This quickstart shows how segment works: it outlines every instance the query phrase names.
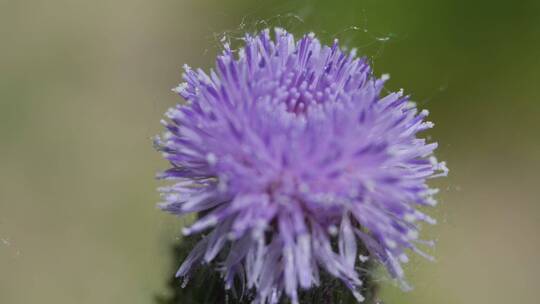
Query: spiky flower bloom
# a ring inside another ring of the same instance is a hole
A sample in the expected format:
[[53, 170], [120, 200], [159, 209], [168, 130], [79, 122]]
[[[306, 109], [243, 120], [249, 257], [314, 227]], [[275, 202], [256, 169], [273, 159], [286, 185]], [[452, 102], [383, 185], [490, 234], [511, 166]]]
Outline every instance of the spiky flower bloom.
[[435, 223], [433, 219], [417, 210], [417, 206], [434, 205], [435, 190], [428, 188], [427, 179], [446, 174], [445, 165], [431, 156], [437, 145], [417, 137], [417, 133], [430, 128], [432, 124], [424, 121], [428, 111], [420, 111], [400, 92], [380, 96], [386, 77], [374, 78], [366, 59], [356, 57], [355, 52], [343, 52], [336, 42], [331, 46], [322, 45], [311, 33], [296, 42], [292, 35], [281, 29], [276, 29], [274, 39], [266, 29], [256, 36], [246, 35], [244, 47], [235, 54], [227, 44], [216, 62], [216, 70], [209, 73], [185, 67], [184, 82], [175, 89], [187, 102], [168, 110], [165, 133], [156, 144], [173, 167], [158, 176], [175, 181], [174, 185], [161, 189], [163, 200], [162, 209], [177, 215], [196, 213], [202, 216], [191, 226], [183, 230], [186, 235], [206, 233], [180, 267], [176, 276], [188, 278], [195, 266], [216, 260], [226, 288], [232, 288], [235, 278], [255, 292], [257, 303], [276, 303], [284, 292], [296, 304], [299, 288], [307, 289], [318, 285], [321, 270], [341, 280], [361, 302], [359, 270], [364, 259], [357, 254], [360, 243], [367, 248], [371, 257], [385, 265], [391, 275], [402, 282], [404, 275], [400, 264], [407, 261], [406, 250], [420, 253], [418, 235], [419, 222]]

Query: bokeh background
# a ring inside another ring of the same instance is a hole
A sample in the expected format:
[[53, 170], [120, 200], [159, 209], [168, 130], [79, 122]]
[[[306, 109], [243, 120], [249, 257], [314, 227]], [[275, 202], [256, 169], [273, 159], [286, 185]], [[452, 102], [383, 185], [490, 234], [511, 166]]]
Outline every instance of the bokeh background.
[[426, 229], [424, 235], [438, 239], [435, 264], [416, 258], [406, 267], [415, 291], [403, 293], [381, 274], [384, 303], [444, 304], [467, 303], [485, 304], [537, 302], [540, 285], [540, 185], [540, 1], [420, 0], [289, 1], [131, 0], [0, 0], [0, 303], [12, 304], [35, 303], [153, 303], [154, 296], [167, 294], [166, 281], [174, 263], [169, 249], [178, 239], [183, 222], [157, 210], [154, 173], [167, 165], [152, 148], [151, 137], [160, 131], [159, 120], [166, 109], [181, 100], [169, 90], [180, 81], [182, 63], [209, 68], [222, 38], [234, 40], [244, 32], [279, 25], [297, 34], [314, 30], [326, 43], [335, 37], [370, 58], [377, 74], [390, 73], [389, 91], [403, 88], [424, 108], [429, 109], [436, 128], [428, 134], [440, 143], [439, 158], [447, 160], [451, 170], [449, 178], [435, 182], [442, 190], [439, 207], [431, 212], [440, 222], [436, 227]]

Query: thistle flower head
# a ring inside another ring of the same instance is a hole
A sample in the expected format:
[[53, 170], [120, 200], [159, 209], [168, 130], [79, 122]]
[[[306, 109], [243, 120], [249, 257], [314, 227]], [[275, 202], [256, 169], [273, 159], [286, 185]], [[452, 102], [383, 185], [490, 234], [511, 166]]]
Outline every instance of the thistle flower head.
[[382, 263], [393, 277], [403, 282], [404, 274], [400, 264], [407, 261], [407, 251], [422, 253], [416, 246], [427, 242], [418, 239], [419, 222], [435, 223], [433, 219], [416, 209], [420, 206], [435, 205], [434, 190], [425, 183], [430, 178], [446, 174], [445, 165], [431, 156], [437, 145], [416, 136], [433, 125], [425, 120], [428, 111], [420, 111], [400, 92], [381, 95], [386, 77], [375, 78], [366, 59], [357, 57], [354, 51], [344, 52], [336, 42], [331, 46], [322, 45], [311, 33], [296, 41], [292, 35], [281, 29], [276, 29], [274, 39], [266, 29], [256, 36], [245, 35], [245, 45], [235, 53], [227, 44], [210, 73], [185, 67], [184, 82], [175, 89], [187, 102], [167, 111], [166, 132], [155, 141], [172, 167], [158, 175], [175, 183], [162, 189], [162, 209], [177, 215], [196, 213], [203, 215], [183, 232], [187, 235], [203, 233], [203, 237], [182, 264], [176, 275], [188, 278], [195, 266], [217, 260], [226, 288], [232, 288], [236, 277], [254, 291], [256, 303], [276, 303], [284, 293], [293, 303], [298, 303], [298, 291], [319, 285], [319, 273], [323, 271], [341, 280], [361, 302], [359, 268], [365, 260], [357, 251], [360, 245], [367, 249], [371, 258]]

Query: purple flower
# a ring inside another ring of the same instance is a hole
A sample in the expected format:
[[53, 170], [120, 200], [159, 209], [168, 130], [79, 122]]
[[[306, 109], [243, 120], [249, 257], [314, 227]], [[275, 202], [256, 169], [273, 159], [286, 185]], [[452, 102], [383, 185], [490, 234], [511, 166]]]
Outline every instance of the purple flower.
[[436, 189], [429, 189], [427, 179], [448, 174], [444, 162], [438, 162], [432, 154], [437, 145], [417, 137], [417, 133], [432, 127], [432, 123], [424, 121], [428, 111], [418, 112], [414, 103], [400, 92], [380, 96], [387, 75], [375, 79], [366, 59], [356, 57], [355, 51], [343, 52], [336, 41], [332, 46], [321, 45], [312, 33], [295, 42], [293, 35], [276, 28], [274, 40], [267, 29], [256, 36], [246, 35], [244, 47], [235, 52], [225, 43], [223, 55], [217, 57], [216, 68], [209, 73], [185, 67], [184, 82], [175, 89], [187, 102], [167, 111], [168, 121], [163, 122], [167, 130], [155, 143], [172, 166], [158, 177], [174, 181], [173, 185], [160, 189], [164, 201], [159, 207], [176, 215], [195, 213], [205, 214], [183, 232], [187, 235], [206, 233], [178, 270], [177, 276], [187, 278], [196, 265], [217, 260], [226, 288], [232, 288], [235, 277], [255, 291], [257, 303], [276, 303], [284, 292], [293, 303], [298, 303], [298, 288], [307, 289], [319, 285], [319, 273], [323, 271], [341, 280], [361, 302], [359, 269], [366, 258], [358, 253], [359, 242], [367, 248], [371, 258], [383, 264], [392, 276], [405, 284], [401, 264], [407, 261], [406, 250], [423, 254], [416, 245], [431, 243], [417, 239], [419, 222], [435, 223], [433, 219], [416, 209], [420, 206], [433, 206]]

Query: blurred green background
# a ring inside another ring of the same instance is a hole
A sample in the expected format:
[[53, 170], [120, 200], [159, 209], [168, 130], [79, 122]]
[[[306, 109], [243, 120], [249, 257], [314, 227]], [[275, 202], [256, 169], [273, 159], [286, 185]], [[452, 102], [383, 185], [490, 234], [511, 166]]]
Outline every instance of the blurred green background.
[[166, 280], [171, 270], [170, 246], [177, 241], [182, 222], [157, 210], [154, 172], [167, 166], [153, 150], [150, 138], [161, 130], [159, 120], [166, 109], [181, 100], [169, 90], [180, 81], [182, 63], [209, 68], [222, 36], [232, 38], [265, 26], [283, 26], [297, 34], [313, 30], [327, 43], [334, 37], [370, 57], [377, 74], [391, 73], [388, 90], [403, 88], [423, 107], [429, 109], [436, 128], [429, 134], [440, 143], [439, 158], [447, 160], [451, 170], [449, 178], [434, 182], [443, 189], [439, 207], [431, 212], [440, 222], [424, 234], [438, 239], [435, 264], [415, 257], [406, 270], [416, 290], [404, 294], [381, 275], [384, 303], [444, 304], [465, 303], [488, 304], [537, 302], [540, 285], [540, 199], [539, 192], [540, 151], [540, 1], [389, 0], [317, 1], [101, 0], [0, 0], [0, 303], [152, 303], [156, 294], [166, 294]]

